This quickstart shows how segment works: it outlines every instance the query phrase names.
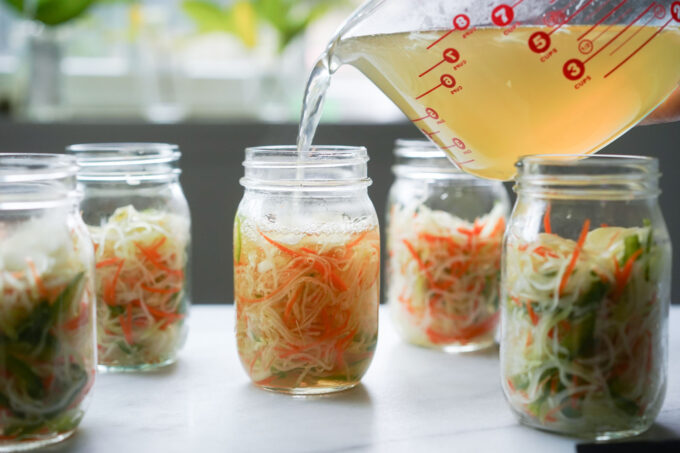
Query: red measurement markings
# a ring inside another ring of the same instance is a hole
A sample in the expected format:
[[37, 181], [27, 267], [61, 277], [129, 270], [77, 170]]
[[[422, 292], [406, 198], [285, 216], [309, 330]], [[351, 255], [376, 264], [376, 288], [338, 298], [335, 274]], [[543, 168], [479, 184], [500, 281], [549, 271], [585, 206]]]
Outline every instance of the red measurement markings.
[[610, 17], [625, 4], [627, 3], [627, 0], [623, 0], [621, 3], [614, 8], [597, 22], [592, 26], [583, 34], [577, 39], [579, 41], [584, 38], [591, 32], [599, 25], [603, 23], [604, 21]]
[[611, 1], [612, 0], [608, 0], [605, 2], [601, 4], [599, 8], [598, 8], [585, 17], [584, 22], [584, 23], [588, 23], [589, 22], [601, 12]]
[[492, 22], [497, 26], [502, 27], [508, 25], [513, 21], [515, 16], [513, 7], [506, 4], [501, 4], [495, 8], [492, 12], [491, 17]]
[[459, 161], [454, 158], [454, 163], [460, 167], [462, 167], [464, 166], [472, 163], [476, 161], [473, 159], [465, 161]]
[[585, 64], [581, 61], [577, 59], [570, 59], [564, 64], [563, 69], [563, 73], [567, 79], [574, 81], [580, 79], [585, 73]]
[[561, 23], [548, 33], [551, 35], [561, 28], [563, 26], [568, 23], [589, 6], [596, 0], [588, 0], [582, 7], [575, 11], [572, 15], [568, 17]]
[[434, 42], [427, 47], [427, 50], [431, 49], [449, 36], [453, 33], [458, 30], [466, 30], [470, 25], [470, 20], [468, 16], [464, 14], [461, 14], [454, 17], [453, 22], [453, 28], [447, 32]]
[[654, 10], [654, 16], [658, 19], [663, 19], [666, 15], [666, 11], [664, 6], [659, 4], [657, 4]]
[[442, 148], [445, 149], [457, 148], [461, 150], [466, 150], [467, 148], [465, 144], [461, 139], [454, 137], [452, 140], [453, 144], [446, 147]]
[[546, 51], [550, 48], [551, 44], [551, 40], [550, 35], [542, 31], [539, 31], [532, 34], [529, 39], [528, 43], [531, 50], [536, 53], [542, 53]]
[[656, 32], [640, 46], [632, 53], [618, 65], [603, 77], [606, 78], [609, 76], [626, 63], [641, 50], [663, 31], [670, 23], [673, 19], [671, 18]]
[[422, 129], [421, 128], [421, 132], [422, 132], [429, 138], [431, 138], [436, 135], [440, 133], [442, 131], [427, 132], [426, 130]]
[[651, 16], [649, 19], [630, 36], [625, 40], [615, 49], [610, 53], [610, 56], [617, 52], [620, 49], [629, 42], [636, 36], [644, 29], [643, 27], [648, 25], [653, 19], [654, 21], [654, 16]]
[[519, 0], [510, 7], [515, 8], [518, 6], [525, 1], [523, 0]]
[[452, 88], [456, 85], [456, 81], [454, 77], [447, 74], [441, 75], [440, 81], [441, 83], [433, 88], [417, 97], [416, 100], [418, 100], [433, 92], [441, 87]]
[[634, 24], [650, 11], [655, 5], [653, 1], [647, 9], [646, 9], [631, 22], [623, 29], [613, 37], [604, 45], [589, 57], [584, 63], [586, 63], [591, 60], [627, 31]]
[[456, 49], [452, 48], [447, 48], [443, 53], [443, 59], [433, 66], [424, 72], [419, 75], [419, 77], [422, 77], [438, 67], [442, 64], [447, 62], [453, 64], [457, 63], [460, 59], [460, 54]]
[[[619, 20], [609, 25], [601, 31], [600, 32], [597, 36], [593, 38], [593, 42], [597, 41], [597, 40], [610, 30], [615, 24], [615, 23], [621, 21]], [[628, 8], [622, 15], [621, 18], [627, 17], [632, 11], [632, 8]]]
[[543, 21], [546, 26], [551, 27], [556, 25], [560, 23], [565, 19], [566, 15], [563, 10], [557, 10], [546, 13], [543, 18]]
[[589, 54], [594, 48], [593, 42], [587, 39], [585, 39], [580, 42], [578, 47], [580, 52], [583, 54]]
[[419, 118], [411, 120], [413, 122], [418, 122], [430, 118], [430, 119], [439, 120], [439, 115], [434, 109], [430, 108], [426, 108], [426, 116]]
[[676, 1], [671, 6], [671, 14], [673, 18], [675, 21], [680, 22], [680, 2]]

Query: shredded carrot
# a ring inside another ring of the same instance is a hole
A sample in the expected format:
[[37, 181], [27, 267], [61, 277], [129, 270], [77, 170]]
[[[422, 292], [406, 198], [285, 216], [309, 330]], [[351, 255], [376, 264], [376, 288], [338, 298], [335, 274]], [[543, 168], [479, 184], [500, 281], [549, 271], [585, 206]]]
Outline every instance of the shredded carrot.
[[461, 329], [456, 335], [442, 335], [430, 327], [425, 331], [432, 343], [439, 344], [451, 343], [455, 342], [466, 343], [492, 330], [497, 324], [499, 313], [497, 311], [494, 315], [487, 317], [483, 322]]
[[615, 265], [615, 269], [616, 287], [613, 296], [612, 296], [614, 300], [618, 300], [623, 293], [630, 277], [634, 263], [641, 254], [643, 249], [638, 249], [629, 257], [622, 269], [619, 269], [618, 262], [614, 259]]
[[47, 289], [46, 289], [42, 280], [36, 269], [35, 264], [32, 259], [28, 258], [26, 260], [30, 270], [39, 292], [42, 297], [47, 297], [48, 293]]
[[303, 256], [303, 255], [273, 240], [260, 231], [259, 230], [259, 234], [268, 242], [274, 246], [281, 251], [292, 256]]
[[177, 293], [181, 291], [181, 288], [156, 288], [150, 287], [144, 284], [143, 284], [141, 285], [140, 285], [142, 289], [146, 291], [151, 292], [162, 294], [173, 294]]
[[368, 235], [369, 231], [370, 230], [365, 230], [367, 231], [362, 232], [357, 238], [347, 244], [346, 244], [345, 248], [348, 250], [352, 248], [358, 244]]
[[552, 233], [551, 222], [550, 215], [551, 217], [551, 206], [550, 202], [547, 206], [544, 216], [543, 220], [543, 224], [545, 233], [551, 234]]
[[96, 263], [96, 267], [97, 269], [105, 267], [113, 264], [117, 264], [119, 261], [119, 259], [114, 257], [109, 259], [103, 260]]
[[402, 239], [402, 241], [405, 245], [410, 253], [416, 261], [420, 269], [425, 275], [427, 279], [433, 287], [436, 286], [432, 276], [429, 271], [427, 267], [419, 256], [413, 245], [406, 239]]
[[108, 287], [105, 288], [103, 296], [104, 302], [108, 305], [116, 305], [116, 287], [125, 259], [120, 259], [115, 273], [112, 279], [109, 283]]
[[119, 315], [119, 322], [123, 331], [125, 339], [129, 346], [133, 344], [132, 329], [132, 320], [131, 303], [126, 306], [125, 314]]
[[558, 293], [561, 296], [567, 284], [571, 274], [575, 266], [577, 261], [586, 239], [586, 237], [590, 227], [590, 219], [586, 219], [584, 222], [577, 244], [575, 248], [571, 259], [566, 268], [561, 280]]
[[169, 318], [173, 320], [179, 320], [184, 318], [185, 316], [182, 314], [170, 312], [163, 311], [147, 305], [145, 305], [146, 309], [156, 318], [164, 318], [168, 319]]
[[171, 269], [164, 265], [160, 262], [158, 253], [155, 248], [153, 249], [146, 248], [139, 244], [140, 243], [134, 242], [135, 245], [145, 257], [148, 261], [152, 263], [158, 269], [172, 275], [176, 275], [182, 277], [184, 276], [183, 270], [179, 269]]
[[531, 302], [527, 299], [526, 304], [527, 310], [532, 323], [535, 327], [537, 325], [539, 321], [539, 317], [538, 316], [534, 311]]
[[304, 288], [304, 285], [299, 285], [296, 291], [286, 304], [286, 305], [283, 317], [284, 322], [287, 324], [294, 305], [299, 298]]
[[77, 329], [86, 324], [89, 320], [89, 315], [88, 304], [82, 301], [80, 308], [79, 314], [75, 317], [64, 323], [63, 326], [66, 330], [73, 331]]
[[502, 217], [500, 217], [491, 233], [491, 237], [495, 236], [505, 230], [505, 219]]

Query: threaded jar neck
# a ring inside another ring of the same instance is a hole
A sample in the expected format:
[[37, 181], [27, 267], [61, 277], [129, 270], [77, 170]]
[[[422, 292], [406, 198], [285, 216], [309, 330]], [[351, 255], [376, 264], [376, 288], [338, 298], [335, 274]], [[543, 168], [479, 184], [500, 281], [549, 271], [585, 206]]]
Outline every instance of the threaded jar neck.
[[171, 180], [176, 179], [181, 172], [177, 166], [181, 154], [177, 145], [162, 143], [93, 143], [71, 145], [65, 149], [75, 157], [80, 168], [78, 175], [78, 181], [135, 181]]
[[437, 179], [456, 180], [461, 182], [476, 183], [481, 183], [485, 181], [462, 171], [454, 165], [443, 151], [433, 143], [427, 140], [409, 139], [398, 139], [395, 143], [394, 153], [395, 159], [395, 165], [391, 168], [395, 176], [416, 179]]
[[652, 157], [612, 155], [578, 155], [574, 156], [554, 155], [536, 155], [522, 158], [517, 164], [518, 173], [514, 189], [519, 194], [529, 194], [547, 198], [580, 199], [627, 199], [654, 198], [660, 194], [659, 185], [660, 174], [658, 160]]
[[80, 194], [76, 189], [76, 176], [78, 169], [76, 161], [73, 157], [54, 154], [45, 154], [18, 153], [14, 154], [0, 154], [0, 209], [10, 210], [37, 209], [45, 208], [76, 203], [80, 198]]
[[246, 148], [244, 165], [245, 175], [239, 182], [248, 189], [287, 191], [326, 191], [364, 189], [372, 183], [367, 174], [368, 153], [366, 149], [362, 147], [322, 146], [313, 147], [309, 150], [300, 154], [295, 146], [270, 146]]

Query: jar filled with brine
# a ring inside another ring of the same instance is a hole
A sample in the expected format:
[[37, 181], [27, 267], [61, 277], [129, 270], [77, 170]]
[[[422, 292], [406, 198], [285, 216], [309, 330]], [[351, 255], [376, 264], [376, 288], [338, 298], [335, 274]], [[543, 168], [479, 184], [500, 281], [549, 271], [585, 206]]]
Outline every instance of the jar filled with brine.
[[517, 200], [507, 232], [503, 258], [501, 364], [503, 390], [512, 410], [524, 424], [556, 432], [601, 440], [635, 435], [649, 428], [660, 411], [665, 396], [671, 271], [671, 247], [668, 233], [658, 203], [658, 161], [652, 158], [597, 155], [573, 161], [557, 156], [537, 156], [524, 158], [518, 163]]
[[61, 441], [73, 434], [84, 415], [95, 376], [96, 359], [94, 295], [94, 264], [93, 249], [78, 209], [81, 196], [76, 190], [77, 165], [74, 158], [61, 155], [35, 154], [0, 154], [0, 451], [28, 450]]
[[398, 140], [395, 151], [396, 164], [393, 168], [396, 179], [390, 190], [387, 210], [388, 222], [387, 244], [389, 257], [387, 269], [387, 297], [393, 319], [399, 332], [406, 341], [422, 346], [441, 349], [451, 352], [473, 351], [493, 345], [498, 319], [498, 305], [501, 247], [509, 206], [507, 192], [501, 182], [485, 180], [463, 173], [450, 163], [444, 153], [429, 142], [418, 140]]
[[186, 338], [189, 301], [188, 275], [190, 236], [190, 217], [188, 205], [179, 182], [180, 170], [176, 167], [181, 154], [175, 145], [156, 143], [74, 144], [66, 149], [76, 157], [81, 168], [77, 179], [85, 195], [82, 205], [83, 218], [88, 226], [95, 247], [99, 365], [102, 370], [132, 371], [150, 369], [173, 363]]
[[333, 392], [350, 388], [358, 384], [371, 362], [377, 342], [378, 323], [380, 255], [378, 220], [366, 189], [372, 181], [367, 177], [367, 151], [363, 148], [339, 147], [314, 147], [300, 154], [295, 147], [265, 147], [246, 149], [245, 174], [240, 183], [246, 188], [234, 222], [234, 278], [236, 313], [236, 339], [241, 362], [254, 383], [264, 389], [295, 394], [311, 394]]

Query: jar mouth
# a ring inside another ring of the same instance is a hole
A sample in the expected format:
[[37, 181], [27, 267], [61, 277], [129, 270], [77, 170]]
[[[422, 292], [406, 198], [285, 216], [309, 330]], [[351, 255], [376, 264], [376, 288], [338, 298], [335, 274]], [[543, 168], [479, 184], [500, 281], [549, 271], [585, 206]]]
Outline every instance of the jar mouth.
[[633, 198], [659, 196], [658, 181], [660, 177], [658, 159], [646, 156], [601, 154], [597, 155], [568, 155], [546, 154], [521, 157], [516, 165], [518, 171], [515, 188], [516, 192], [540, 192], [557, 196], [571, 197], [575, 196], [615, 198]]
[[57, 154], [25, 153], [0, 153], [0, 183], [10, 183], [44, 181], [54, 181], [63, 180], [75, 176], [78, 170], [78, 166], [75, 158], [68, 156]]
[[250, 147], [245, 150], [245, 160], [243, 164], [246, 173], [240, 182], [245, 188], [285, 190], [303, 190], [313, 188], [324, 189], [336, 189], [349, 186], [354, 187], [366, 187], [371, 184], [371, 180], [367, 176], [367, 163], [369, 159], [366, 147], [338, 146], [313, 146], [308, 151], [300, 153], [296, 146], [265, 146], [263, 147]]
[[6, 154], [0, 153], [0, 209], [7, 210], [20, 210], [41, 209], [74, 204], [80, 200], [82, 194], [76, 190], [75, 178], [78, 168], [74, 157], [57, 154], [25, 153], [18, 153]]
[[157, 179], [178, 174], [180, 170], [175, 167], [181, 156], [178, 146], [173, 144], [162, 143], [132, 142], [130, 143], [99, 143], [77, 144], [66, 147], [66, 151], [74, 156], [80, 168], [77, 179], [94, 181], [119, 180], [129, 179], [142, 180]]
[[420, 139], [398, 139], [395, 143], [394, 155], [396, 160], [395, 164], [392, 168], [393, 173], [397, 176], [418, 179], [449, 179], [464, 180], [472, 182], [480, 179], [461, 170], [448, 158], [447, 154], [434, 143], [428, 140]]

